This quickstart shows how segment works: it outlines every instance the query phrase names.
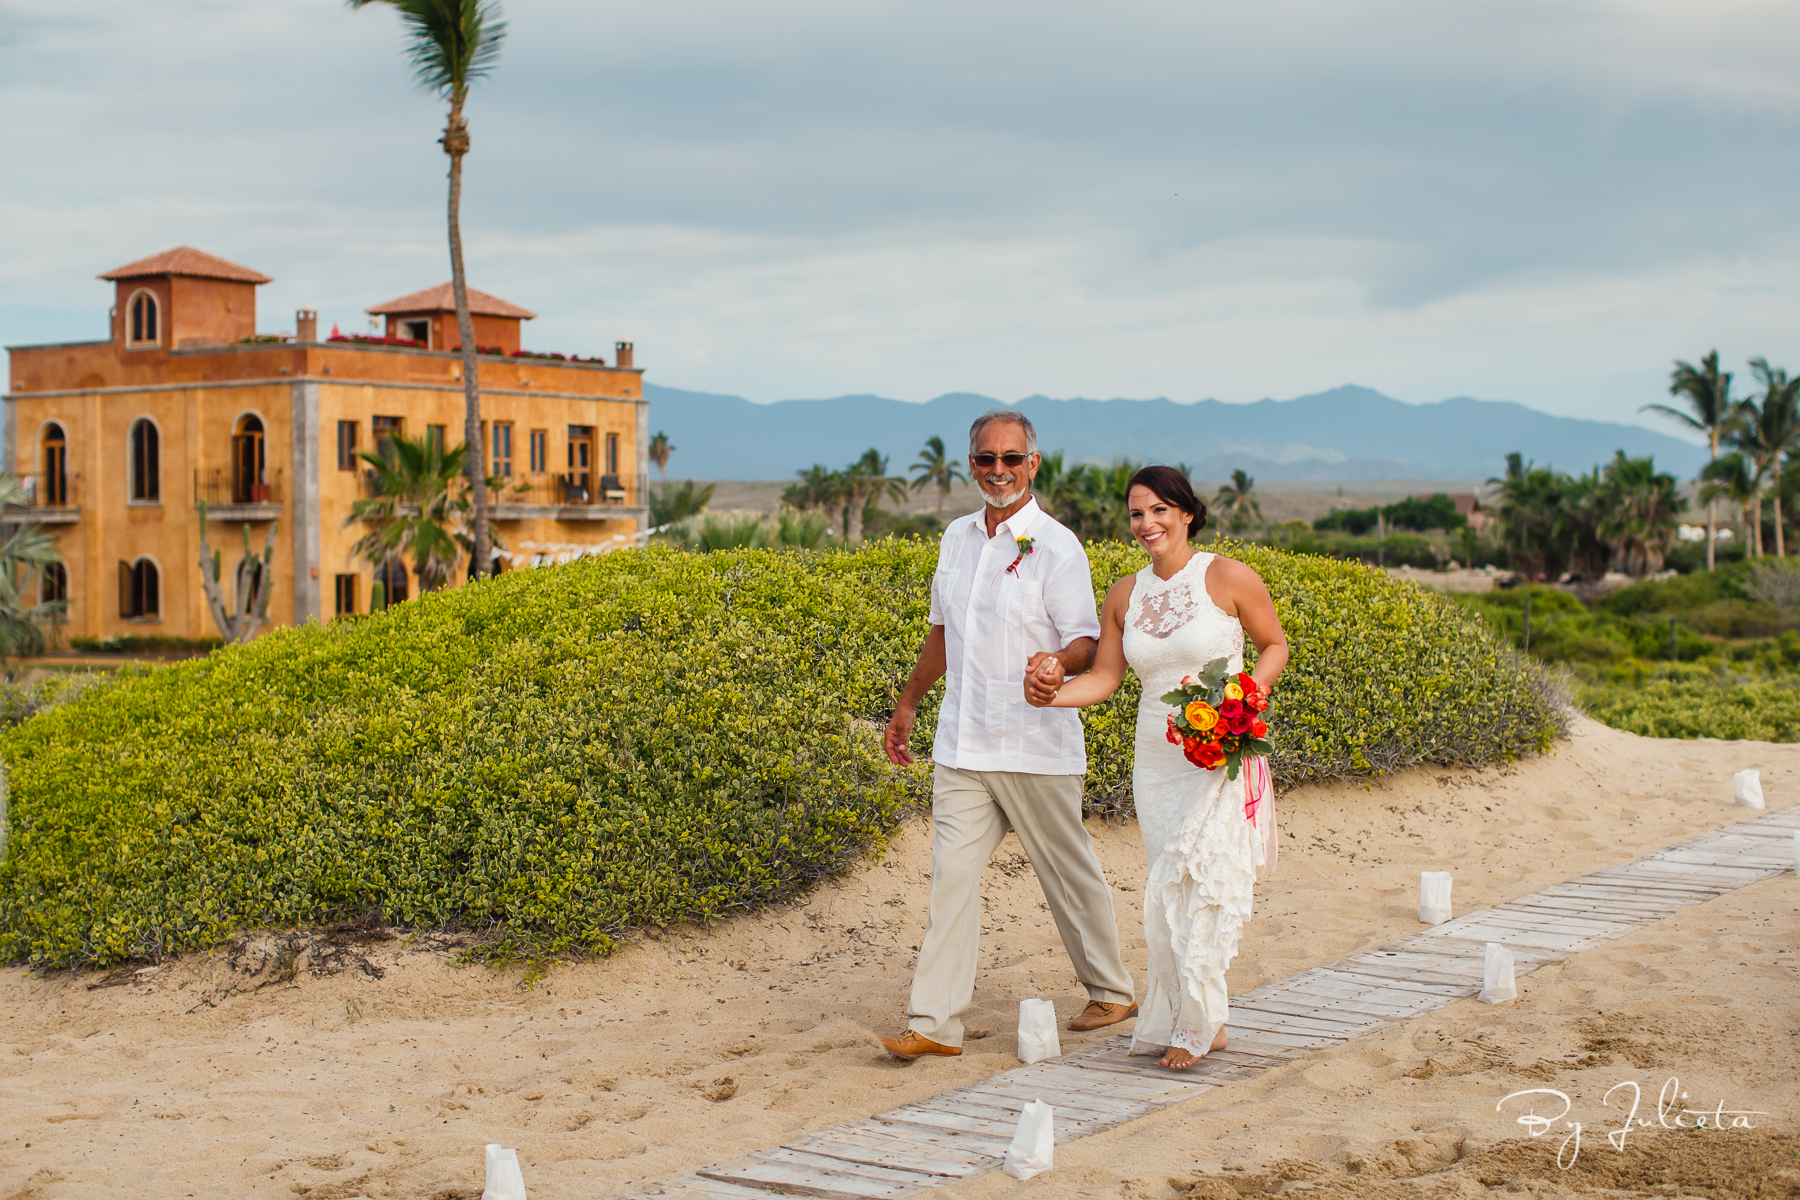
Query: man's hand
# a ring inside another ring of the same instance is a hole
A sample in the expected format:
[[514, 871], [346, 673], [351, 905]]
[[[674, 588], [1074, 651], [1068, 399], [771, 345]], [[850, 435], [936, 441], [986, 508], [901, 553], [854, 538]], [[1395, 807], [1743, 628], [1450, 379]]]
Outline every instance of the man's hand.
[[1040, 651], [1028, 661], [1025, 682], [1026, 700], [1031, 706], [1041, 708], [1050, 706], [1065, 678], [1065, 673], [1062, 662], [1054, 655]]
[[890, 761], [900, 766], [911, 766], [915, 760], [908, 746], [915, 722], [915, 711], [908, 707], [897, 707], [884, 731], [884, 749]]

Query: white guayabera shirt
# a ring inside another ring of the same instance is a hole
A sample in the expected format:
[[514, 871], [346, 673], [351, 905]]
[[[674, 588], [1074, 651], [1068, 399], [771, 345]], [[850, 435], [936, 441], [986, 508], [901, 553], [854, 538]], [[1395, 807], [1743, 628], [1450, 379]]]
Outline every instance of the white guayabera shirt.
[[[947, 658], [946, 693], [938, 716], [933, 761], [958, 770], [1082, 775], [1087, 770], [1083, 729], [1076, 709], [1035, 709], [1024, 701], [1025, 666], [1032, 653], [1058, 651], [1078, 637], [1100, 635], [1088, 558], [1077, 536], [1040, 509], [1034, 497], [987, 536], [984, 510], [956, 520], [945, 530], [932, 586], [931, 624], [944, 626]], [[1033, 539], [1033, 549], [1010, 573], [1020, 536]]]

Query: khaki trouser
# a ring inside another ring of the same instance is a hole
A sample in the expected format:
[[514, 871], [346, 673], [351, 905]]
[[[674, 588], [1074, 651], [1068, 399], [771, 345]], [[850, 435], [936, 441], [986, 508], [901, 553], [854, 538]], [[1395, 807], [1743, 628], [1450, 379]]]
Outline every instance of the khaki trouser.
[[1131, 980], [1122, 962], [1111, 892], [1081, 820], [1082, 776], [965, 771], [938, 765], [934, 773], [933, 818], [935, 833], [929, 916], [907, 1007], [910, 1028], [940, 1045], [961, 1046], [964, 1034], [962, 1016], [971, 1003], [977, 967], [983, 871], [1010, 826], [1015, 831], [1035, 871], [1065, 947], [1090, 999], [1129, 1004], [1134, 996]]

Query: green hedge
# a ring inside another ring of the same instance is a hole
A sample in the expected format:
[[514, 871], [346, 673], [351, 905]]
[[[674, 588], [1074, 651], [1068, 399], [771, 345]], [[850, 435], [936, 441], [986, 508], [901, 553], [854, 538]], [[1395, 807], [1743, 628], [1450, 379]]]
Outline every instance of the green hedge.
[[[0, 958], [49, 966], [103, 964], [209, 946], [242, 927], [297, 925], [371, 913], [401, 925], [489, 930], [495, 953], [601, 952], [630, 926], [712, 920], [792, 894], [853, 861], [929, 791], [925, 770], [893, 771], [879, 755], [878, 733], [923, 637], [935, 546], [891, 540], [851, 553], [733, 551], [700, 556], [659, 548], [531, 571], [413, 601], [368, 619], [284, 630], [182, 665], [135, 669], [0, 736], [0, 755], [11, 772], [12, 838], [0, 871]], [[1489, 763], [1544, 749], [1560, 720], [1540, 678], [1463, 613], [1429, 593], [1355, 565], [1250, 548], [1237, 551], [1268, 578], [1296, 648], [1272, 715], [1282, 779], [1367, 774], [1425, 761]], [[1088, 715], [1091, 806], [1118, 811], [1128, 804], [1133, 686]], [[1127, 546], [1093, 548], [1098, 587], [1142, 564]], [[921, 713], [918, 746], [928, 749], [936, 693]]]

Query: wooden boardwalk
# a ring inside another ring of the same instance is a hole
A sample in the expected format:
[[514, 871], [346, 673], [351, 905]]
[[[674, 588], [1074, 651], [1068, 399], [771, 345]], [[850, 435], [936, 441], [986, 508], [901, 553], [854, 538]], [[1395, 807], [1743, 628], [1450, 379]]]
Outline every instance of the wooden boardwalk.
[[1664, 850], [1423, 930], [1381, 947], [1262, 986], [1231, 1001], [1228, 1049], [1210, 1054], [1186, 1072], [1164, 1070], [1150, 1057], [1127, 1057], [1128, 1036], [1116, 1036], [1086, 1050], [1025, 1067], [621, 1197], [626, 1200], [767, 1200], [770, 1192], [837, 1200], [890, 1200], [999, 1167], [1024, 1103], [1038, 1098], [1054, 1107], [1057, 1143], [1086, 1136], [1374, 1030], [1477, 994], [1482, 982], [1485, 942], [1509, 946], [1520, 975], [1737, 888], [1793, 870], [1800, 804], [1689, 839]]

